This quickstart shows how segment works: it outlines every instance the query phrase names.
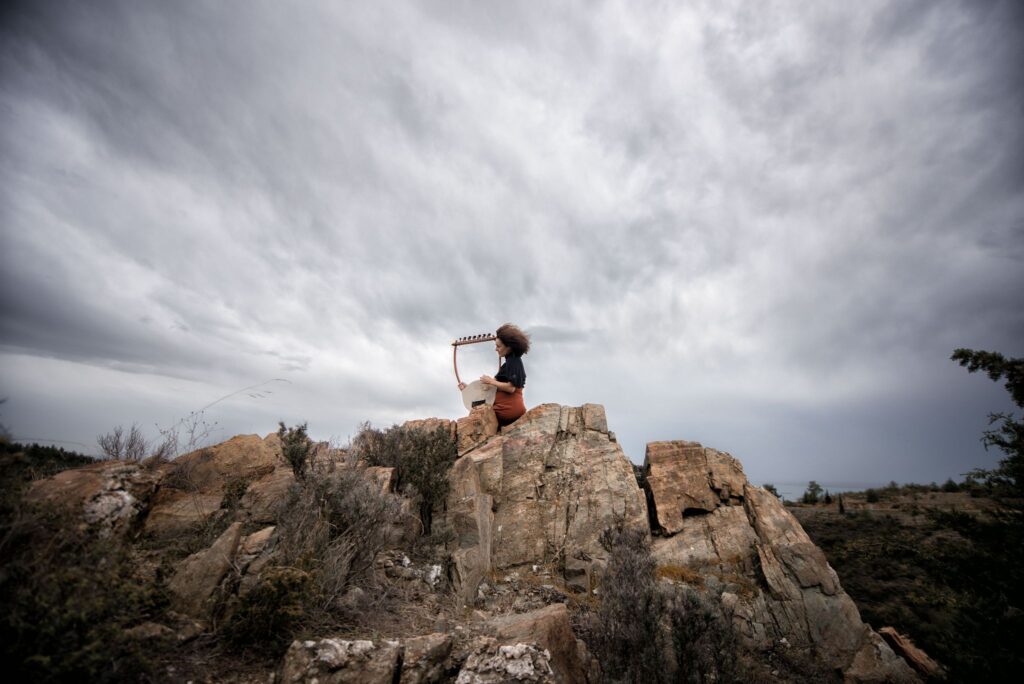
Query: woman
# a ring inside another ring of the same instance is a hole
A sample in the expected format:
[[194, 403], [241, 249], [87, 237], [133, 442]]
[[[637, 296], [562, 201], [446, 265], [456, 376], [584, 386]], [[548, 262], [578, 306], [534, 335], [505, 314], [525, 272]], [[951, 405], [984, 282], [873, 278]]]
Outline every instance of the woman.
[[480, 376], [480, 382], [485, 385], [492, 385], [497, 388], [493, 408], [500, 426], [509, 425], [523, 415], [526, 411], [523, 394], [526, 378], [526, 374], [521, 357], [529, 351], [530, 345], [529, 336], [516, 326], [510, 323], [506, 323], [497, 329], [495, 344], [497, 353], [504, 359], [497, 374], [493, 377], [486, 375]]

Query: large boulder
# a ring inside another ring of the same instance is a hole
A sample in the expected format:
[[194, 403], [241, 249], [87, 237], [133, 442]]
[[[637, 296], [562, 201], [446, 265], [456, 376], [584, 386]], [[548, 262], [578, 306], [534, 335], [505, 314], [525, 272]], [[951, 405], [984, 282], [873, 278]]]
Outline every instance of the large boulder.
[[524, 564], [555, 564], [569, 583], [579, 589], [590, 589], [608, 554], [598, 542], [603, 529], [619, 524], [647, 529], [646, 504], [630, 463], [608, 429], [603, 406], [571, 407], [547, 404], [534, 408], [513, 424], [466, 453], [452, 466], [446, 518], [455, 535], [452, 552], [456, 578], [464, 599], [471, 600], [482, 576], [492, 569], [501, 569]]
[[377, 643], [367, 640], [351, 640], [326, 638], [317, 640], [295, 641], [287, 651], [279, 671], [277, 680], [286, 684], [293, 684], [319, 682], [323, 684], [394, 684], [399, 674], [403, 649], [397, 641], [384, 641]]
[[464, 662], [455, 681], [458, 684], [554, 684], [564, 681], [557, 679], [550, 665], [550, 653], [533, 644], [522, 643], [499, 645], [484, 640], [472, 654]]
[[[157, 492], [145, 523], [146, 532], [155, 536], [167, 538], [186, 532], [220, 509], [225, 503], [225, 497], [234, 495], [253, 507], [255, 522], [272, 522], [274, 507], [288, 489], [290, 468], [281, 454], [280, 441], [275, 433], [264, 439], [256, 435], [239, 435], [219, 444], [194, 451], [176, 459], [166, 466]], [[245, 498], [248, 489], [255, 481], [260, 483], [260, 494]]]
[[424, 636], [408, 638], [403, 640], [404, 653], [399, 684], [434, 684], [448, 680], [447, 671], [451, 665], [449, 662], [453, 647], [453, 640], [450, 634], [434, 633]]
[[224, 578], [232, 567], [241, 539], [241, 523], [236, 522], [230, 525], [209, 548], [192, 555], [182, 561], [168, 584], [171, 595], [171, 606], [178, 612], [201, 619], [209, 617], [216, 591]]
[[818, 662], [843, 673], [846, 681], [915, 681], [915, 674], [861, 619], [858, 611], [823, 554], [776, 496], [748, 482], [739, 462], [727, 454], [690, 442], [656, 442], [648, 445], [644, 469], [658, 535], [652, 543], [658, 565], [686, 569], [704, 578], [705, 590], [723, 603], [742, 645], [755, 651], [768, 650], [785, 638], [785, 643], [807, 651]]
[[48, 503], [79, 508], [84, 522], [98, 527], [103, 533], [124, 533], [134, 529], [148, 509], [157, 487], [159, 471], [136, 462], [118, 461], [104, 461], [74, 469], [65, 470], [49, 478], [33, 483], [26, 495], [26, 501], [32, 503]]
[[533, 611], [494, 618], [487, 623], [485, 630], [501, 644], [530, 643], [549, 652], [549, 663], [558, 681], [583, 683], [596, 680], [596, 673], [590, 673], [591, 658], [584, 643], [576, 639], [572, 630], [566, 605], [558, 603]]
[[498, 433], [499, 426], [496, 415], [491, 407], [484, 405], [472, 409], [469, 415], [459, 419], [456, 423], [456, 430], [457, 448], [459, 456], [463, 455], [483, 444], [489, 439]]

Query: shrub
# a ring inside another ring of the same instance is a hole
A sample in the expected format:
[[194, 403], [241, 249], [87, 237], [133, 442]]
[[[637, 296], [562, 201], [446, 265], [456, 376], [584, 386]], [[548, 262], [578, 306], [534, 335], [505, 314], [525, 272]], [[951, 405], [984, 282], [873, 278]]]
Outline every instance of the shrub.
[[953, 493], [960, 491], [960, 485], [950, 478], [942, 485], [942, 492]]
[[601, 535], [600, 542], [609, 552], [608, 563], [600, 584], [600, 605], [580, 629], [592, 652], [601, 654], [601, 664], [606, 681], [651, 684], [674, 682], [726, 682], [735, 680], [736, 647], [731, 628], [715, 602], [705, 598], [692, 587], [658, 582], [656, 576], [699, 584], [701, 577], [689, 569], [678, 566], [663, 566], [656, 569], [646, 531], [637, 529], [609, 528]]
[[610, 528], [605, 530], [600, 539], [601, 544], [609, 553], [609, 560], [600, 585], [601, 602], [592, 636], [592, 652], [602, 653], [602, 667], [607, 678], [612, 681], [633, 682], [658, 682], [663, 671], [662, 661], [663, 641], [660, 631], [661, 602], [655, 579], [655, 563], [645, 531], [633, 528]]
[[303, 480], [312, 463], [312, 443], [307, 434], [308, 423], [304, 423], [288, 429], [283, 422], [279, 422], [279, 429], [277, 434], [280, 438], [282, 446], [282, 452], [285, 459], [291, 466], [297, 480]]
[[258, 584], [240, 599], [237, 610], [232, 614], [223, 632], [225, 644], [234, 650], [265, 649], [276, 655], [284, 651], [291, 642], [296, 628], [305, 616], [306, 608], [312, 597], [313, 586], [310, 574], [296, 568], [274, 567], [262, 573]]
[[762, 485], [763, 489], [764, 489], [772, 494], [777, 497], [780, 497], [779, 493], [777, 489], [774, 484], [770, 483], [766, 483]]
[[880, 501], [880, 497], [879, 492], [875, 489], [867, 489], [865, 493], [866, 497], [866, 501], [869, 503], [877, 503]]
[[152, 647], [142, 648], [125, 633], [128, 628], [157, 617], [167, 604], [162, 585], [135, 577], [128, 551], [117, 538], [102, 537], [97, 532], [79, 528], [68, 512], [45, 508], [20, 510], [13, 518], [4, 519], [0, 537], [0, 620], [0, 651], [9, 681], [133, 681], [145, 678], [151, 667], [148, 657], [152, 655]]
[[444, 502], [449, 491], [448, 472], [457, 457], [457, 445], [450, 432], [443, 425], [433, 431], [395, 426], [383, 431], [372, 428], [369, 423], [364, 423], [353, 442], [353, 452], [369, 465], [395, 468], [397, 491], [419, 497], [419, 515], [424, 536], [431, 534], [433, 509]]
[[103, 454], [109, 459], [116, 460], [139, 461], [146, 457], [150, 445], [137, 425], [133, 424], [127, 432], [119, 425], [110, 432], [98, 437], [97, 442]]
[[679, 682], [730, 682], [736, 679], [735, 655], [736, 651], [735, 638], [719, 606], [689, 587], [678, 587], [668, 599], [667, 610], [672, 631], [672, 639], [676, 664], [676, 674], [673, 680]]
[[326, 609], [352, 584], [366, 581], [372, 569], [375, 555], [389, 543], [392, 526], [400, 514], [400, 504], [396, 497], [382, 494], [377, 486], [369, 482], [357, 470], [330, 471], [324, 469], [293, 486], [278, 523], [279, 545], [283, 565], [295, 567], [311, 573], [315, 587], [315, 600], [320, 608]]

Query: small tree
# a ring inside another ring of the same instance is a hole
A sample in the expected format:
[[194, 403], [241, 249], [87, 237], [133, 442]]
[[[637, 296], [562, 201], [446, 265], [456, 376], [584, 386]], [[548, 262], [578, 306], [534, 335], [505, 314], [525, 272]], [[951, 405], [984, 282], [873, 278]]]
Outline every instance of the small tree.
[[277, 434], [280, 438], [282, 446], [282, 452], [285, 459], [291, 466], [297, 480], [303, 480], [311, 464], [312, 454], [312, 443], [307, 434], [308, 423], [304, 423], [291, 428], [286, 428], [284, 422], [279, 422], [279, 429]]
[[376, 430], [368, 423], [364, 423], [353, 441], [353, 450], [367, 465], [395, 468], [396, 491], [419, 496], [419, 515], [425, 536], [431, 533], [433, 510], [446, 499], [448, 492], [448, 472], [457, 457], [457, 445], [449, 430], [442, 425], [433, 431], [422, 429], [408, 429], [396, 425], [386, 430]]
[[766, 483], [761, 486], [766, 490], [775, 496], [781, 498], [777, 489], [772, 483]]
[[815, 481], [810, 481], [806, 490], [801, 499], [802, 503], [809, 504], [814, 504], [818, 502], [822, 494], [823, 490], [821, 486]]
[[102, 453], [108, 458], [114, 460], [139, 461], [145, 457], [149, 448], [148, 442], [136, 424], [132, 424], [126, 434], [120, 424], [110, 432], [98, 437], [97, 441]]
[[845, 515], [846, 512], [843, 495], [841, 493], [837, 495], [838, 503], [838, 511], [841, 515]]
[[[989, 413], [989, 424], [998, 426], [986, 431], [982, 439], [985, 448], [996, 447], [1006, 455], [993, 470], [976, 470], [969, 473], [970, 479], [980, 479], [993, 488], [995, 493], [1013, 497], [1024, 497], [1024, 418], [1018, 419], [1011, 413]], [[1005, 380], [1005, 387], [1017, 407], [1024, 410], [1024, 358], [1006, 358], [1000, 353], [959, 348], [955, 350], [951, 358], [972, 373], [983, 370], [993, 381]]]

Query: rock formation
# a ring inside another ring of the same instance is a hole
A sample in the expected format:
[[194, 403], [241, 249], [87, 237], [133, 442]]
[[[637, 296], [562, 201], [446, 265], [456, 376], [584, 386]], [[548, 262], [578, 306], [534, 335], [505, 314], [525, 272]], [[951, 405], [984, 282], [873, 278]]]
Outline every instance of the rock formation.
[[848, 681], [915, 681], [915, 676], [908, 666], [860, 619], [859, 612], [820, 551], [777, 497], [748, 482], [738, 461], [727, 454], [690, 442], [655, 442], [648, 445], [644, 467], [657, 527], [653, 545], [658, 564], [686, 568], [702, 578], [706, 593], [719, 600], [731, 618], [741, 644], [754, 651], [765, 651], [780, 643], [806, 650], [813, 659], [841, 672]]
[[469, 450], [455, 463], [449, 477], [451, 485], [446, 514], [457, 537], [452, 554], [462, 595], [471, 600], [482, 577], [492, 569], [503, 569], [525, 564], [556, 564], [572, 587], [591, 590], [606, 553], [597, 541], [602, 531], [611, 525], [647, 526], [647, 516], [643, 493], [638, 486], [627, 457], [608, 430], [603, 407], [590, 404], [577, 408], [546, 404], [533, 409], [504, 431]]
[[[448, 499], [434, 511], [434, 520], [450, 529], [451, 581], [463, 607], [480, 607], [485, 590], [497, 583], [515, 596], [520, 576], [551, 578], [524, 603], [520, 593], [499, 616], [480, 609], [470, 622], [432, 634], [366, 640], [329, 637], [293, 643], [278, 672], [280, 682], [385, 682], [599, 681], [600, 653], [592, 657], [573, 631], [566, 603], [570, 591], [595, 601], [608, 554], [598, 539], [611, 526], [633, 527], [651, 535], [653, 552], [667, 582], [685, 580], [724, 610], [742, 647], [753, 654], [790, 647], [849, 681], [915, 681], [916, 675], [867, 624], [822, 554], [776, 497], [748, 482], [740, 463], [729, 455], [690, 441], [649, 443], [640, 484], [598, 404], [570, 407], [545, 403], [499, 431], [492, 409], [481, 406], [460, 420], [428, 419], [407, 423], [404, 428], [445, 429], [455, 438], [459, 457], [450, 470]], [[218, 596], [233, 592], [235, 602], [252, 590], [264, 568], [274, 567], [277, 514], [295, 480], [275, 433], [265, 438], [241, 436], [154, 467], [109, 461], [65, 472], [35, 485], [28, 496], [35, 501], [59, 501], [80, 506], [84, 521], [111, 530], [140, 532], [157, 539], [173, 537], [216, 515], [225, 530], [212, 546], [179, 562], [169, 584], [176, 612], [206, 621]], [[412, 568], [400, 548], [410, 540], [404, 521], [397, 521], [392, 550], [378, 556], [376, 568], [389, 580], [412, 583], [426, 595], [444, 592], [440, 565]], [[383, 494], [394, 489], [395, 471], [380, 467], [360, 470]], [[366, 600], [358, 587], [344, 598], [352, 606]], [[325, 451], [341, 468], [357, 466]]]
[[127, 533], [137, 526], [139, 520], [149, 509], [153, 496], [157, 489], [161, 474], [136, 462], [106, 461], [60, 472], [51, 478], [34, 482], [26, 497], [28, 503], [54, 503], [79, 508], [84, 522], [90, 525], [96, 525], [106, 533]]

